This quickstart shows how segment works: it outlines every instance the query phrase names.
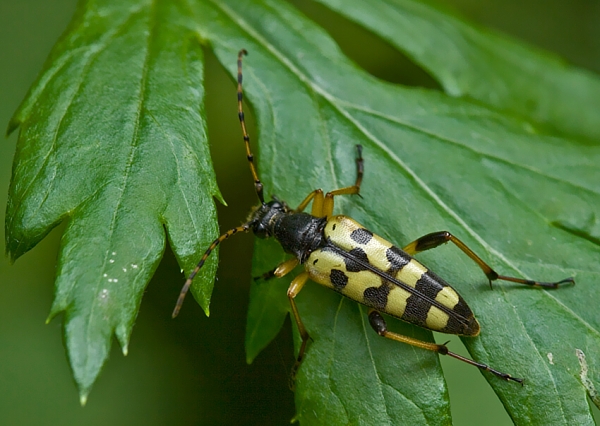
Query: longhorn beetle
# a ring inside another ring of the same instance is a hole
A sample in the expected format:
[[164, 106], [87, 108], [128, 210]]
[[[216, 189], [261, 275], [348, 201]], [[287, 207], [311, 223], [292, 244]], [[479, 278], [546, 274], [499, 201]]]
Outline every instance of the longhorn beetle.
[[[238, 114], [251, 173], [260, 204], [252, 210], [247, 222], [228, 231], [212, 242], [183, 286], [172, 315], [177, 316], [192, 281], [211, 253], [222, 241], [239, 232], [252, 232], [259, 238], [275, 238], [292, 258], [283, 262], [263, 277], [283, 277], [301, 263], [305, 270], [293, 279], [287, 292], [292, 312], [302, 340], [292, 374], [293, 378], [303, 359], [309, 337], [294, 300], [308, 279], [330, 288], [355, 301], [367, 306], [370, 325], [380, 336], [452, 357], [491, 373], [505, 380], [523, 383], [520, 379], [449, 351], [446, 344], [430, 343], [389, 331], [381, 312], [424, 328], [444, 333], [476, 337], [480, 332], [480, 326], [473, 313], [462, 297], [445, 281], [411, 256], [451, 241], [480, 267], [489, 281], [502, 280], [538, 287], [555, 288], [564, 283], [575, 284], [572, 277], [556, 282], [541, 282], [500, 275], [456, 237], [447, 231], [435, 232], [419, 238], [401, 249], [371, 232], [349, 217], [333, 214], [335, 196], [359, 194], [364, 170], [361, 145], [357, 145], [356, 169], [357, 177], [354, 185], [324, 193], [320, 188], [308, 194], [296, 209], [290, 208], [285, 202], [274, 197], [269, 203], [264, 201], [263, 186], [257, 172], [244, 119], [242, 81], [242, 57], [248, 53], [243, 49], [238, 53], [237, 70], [237, 90]], [[311, 214], [303, 212], [312, 201]]]

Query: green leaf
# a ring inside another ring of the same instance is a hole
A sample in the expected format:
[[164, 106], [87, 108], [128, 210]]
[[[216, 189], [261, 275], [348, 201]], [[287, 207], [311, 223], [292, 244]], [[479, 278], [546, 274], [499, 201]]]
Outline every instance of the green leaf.
[[[208, 157], [202, 107], [202, 55], [198, 40], [206, 40], [233, 77], [237, 51], [243, 47], [251, 53], [244, 64], [245, 92], [258, 118], [259, 169], [267, 191], [295, 206], [317, 186], [329, 191], [354, 182], [354, 144], [364, 145], [365, 175], [361, 197], [336, 197], [336, 211], [353, 217], [373, 231], [401, 246], [429, 232], [448, 229], [502, 273], [548, 281], [575, 276], [577, 286], [548, 292], [500, 283], [491, 292], [480, 270], [456, 248], [446, 247], [420, 256], [428, 266], [453, 283], [473, 309], [483, 327], [480, 337], [463, 339], [474, 359], [527, 380], [524, 388], [483, 373], [517, 424], [593, 424], [585, 395], [599, 385], [600, 322], [593, 301], [600, 272], [599, 171], [600, 151], [596, 127], [598, 78], [558, 63], [547, 55], [486, 33], [417, 3], [375, 1], [364, 11], [358, 2], [347, 2], [346, 14], [406, 50], [442, 84], [448, 94], [380, 82], [351, 63], [325, 32], [288, 4], [277, 0], [233, 2], [198, 1], [84, 3], [9, 128], [22, 125], [7, 217], [7, 248], [14, 258], [29, 249], [63, 218], [68, 219], [57, 275], [57, 295], [51, 314], [66, 310], [66, 340], [75, 376], [85, 397], [105, 358], [113, 331], [126, 347], [142, 292], [164, 248], [164, 223], [175, 253], [186, 271], [216, 233], [212, 195], [218, 195]], [[296, 381], [297, 418], [303, 424], [450, 424], [448, 394], [436, 355], [380, 338], [368, 325], [365, 308], [309, 282], [296, 301], [312, 340]], [[246, 338], [249, 361], [276, 335], [289, 309], [285, 292], [286, 280], [254, 283]], [[276, 243], [257, 243], [255, 277], [284, 259]], [[206, 310], [214, 276], [216, 254], [195, 283], [194, 293]], [[431, 342], [432, 333], [389, 319], [391, 330]], [[582, 381], [577, 349], [586, 354], [588, 382]], [[416, 34], [403, 33], [405, 26], [389, 24], [401, 14]]]
[[573, 137], [588, 138], [597, 141], [600, 137], [600, 87], [597, 76], [588, 71], [569, 66], [559, 57], [513, 41], [504, 35], [470, 25], [459, 18], [437, 10], [429, 5], [411, 0], [381, 0], [370, 2], [331, 0], [316, 0], [375, 33], [407, 55], [434, 77], [451, 97], [470, 97], [504, 113], [515, 114], [529, 121], [533, 120], [543, 126], [550, 133], [558, 132]]
[[[211, 197], [219, 196], [208, 151], [202, 102], [202, 51], [187, 19], [177, 4], [115, 1], [82, 3], [70, 27], [54, 49], [41, 75], [12, 120], [9, 131], [20, 125], [21, 129], [7, 208], [7, 251], [14, 260], [32, 247], [63, 219], [67, 221], [58, 262], [55, 298], [49, 317], [65, 310], [65, 339], [71, 364], [83, 403], [108, 354], [114, 332], [125, 353], [142, 294], [164, 251], [166, 227], [172, 247], [182, 266], [189, 272], [198, 252], [216, 237], [215, 208]], [[216, 264], [214, 260], [203, 272], [204, 286], [196, 288], [196, 296], [207, 312]]]
[[[594, 283], [598, 275], [598, 192], [594, 185], [598, 177], [598, 146], [551, 135], [549, 129], [540, 127], [533, 116], [526, 120], [470, 102], [427, 91], [401, 88], [376, 81], [351, 65], [325, 34], [292, 10], [269, 2], [267, 7], [222, 7], [213, 30], [218, 40], [243, 38], [239, 43], [252, 52], [246, 62], [246, 90], [257, 113], [260, 127], [261, 165], [267, 188], [295, 206], [314, 187], [332, 189], [350, 184], [354, 178], [354, 143], [365, 146], [365, 179], [361, 199], [339, 200], [339, 211], [352, 216], [392, 241], [404, 244], [430, 231], [449, 229], [503, 273], [546, 280], [576, 276], [578, 286], [550, 292], [499, 284], [491, 292], [481, 272], [463, 255], [451, 247], [422, 255], [429, 265], [453, 281], [472, 306], [484, 328], [481, 337], [465, 340], [474, 358], [527, 380], [524, 388], [489, 377], [490, 382], [517, 423], [592, 423], [585, 390], [578, 377], [579, 366], [575, 349], [585, 346], [588, 354], [599, 350], [598, 317], [589, 301], [594, 299]], [[380, 421], [383, 414], [389, 421], [445, 422], [444, 416], [429, 416], [427, 402], [444, 403], [425, 388], [433, 379], [423, 380], [423, 359], [404, 363], [412, 349], [390, 348], [364, 356], [360, 353], [375, 336], [364, 324], [364, 312], [345, 310], [348, 301], [320, 305], [319, 300], [337, 297], [310, 286], [298, 297], [299, 309], [314, 341], [299, 376], [296, 397], [300, 422], [328, 423], [324, 419], [339, 418], [348, 423], [360, 422], [361, 414]], [[416, 379], [393, 381], [394, 399], [382, 391], [391, 380], [387, 369], [378, 363], [400, 353], [392, 362], [398, 370], [416, 372]], [[264, 290], [265, 298], [251, 300], [249, 329], [262, 329], [252, 314], [258, 306], [281, 303], [281, 294], [270, 299]], [[215, 44], [216, 53], [224, 65], [238, 45], [229, 43], [223, 48]], [[354, 332], [336, 333], [339, 324], [355, 323]], [[251, 358], [265, 341], [248, 341]], [[539, 69], [546, 63], [544, 57], [534, 56], [527, 60], [540, 62]], [[244, 30], [238, 33], [231, 30], [235, 22]], [[598, 88], [598, 80], [591, 80], [590, 89]], [[368, 371], [372, 382], [358, 375]], [[396, 418], [391, 406], [404, 413]], [[403, 333], [408, 328], [396, 325]]]

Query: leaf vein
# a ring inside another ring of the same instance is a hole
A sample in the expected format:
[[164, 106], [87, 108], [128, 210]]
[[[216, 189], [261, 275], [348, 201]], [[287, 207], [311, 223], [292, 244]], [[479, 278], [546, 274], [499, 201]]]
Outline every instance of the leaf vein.
[[[123, 172], [123, 177], [121, 185], [118, 189], [119, 195], [116, 196], [117, 201], [114, 209], [113, 214], [106, 239], [110, 248], [116, 225], [118, 213], [123, 202], [123, 198], [129, 179], [140, 140], [139, 136], [140, 124], [143, 114], [147, 85], [147, 80], [149, 69], [149, 62], [151, 55], [151, 43], [155, 35], [156, 5], [157, 0], [153, 0], [149, 12], [149, 29], [146, 40], [146, 48], [140, 81], [140, 86], [139, 99], [137, 103], [136, 119], [130, 142], [130, 151]], [[92, 303], [86, 321], [86, 341], [88, 348], [90, 345], [90, 340], [92, 335], [89, 331], [89, 327], [91, 327], [95, 309], [99, 304], [95, 298], [95, 303]], [[107, 248], [101, 269], [105, 269], [108, 261], [110, 250]], [[102, 278], [99, 278], [94, 288], [94, 294], [97, 294], [98, 290], [101, 286], [101, 282]], [[111, 334], [115, 326], [111, 324]]]
[[480, 156], [506, 164], [518, 167], [538, 175], [548, 180], [566, 183], [577, 189], [591, 193], [596, 195], [600, 195], [600, 191], [595, 190], [591, 188], [584, 187], [576, 183], [550, 175], [534, 167], [517, 162], [513, 162], [509, 161], [504, 158], [481, 151], [476, 149], [472, 146], [462, 143], [458, 140], [453, 139], [436, 133], [411, 123], [400, 120], [396, 117], [390, 116], [381, 112], [345, 101], [338, 98], [332, 97], [331, 102], [345, 105], [355, 110], [369, 114], [376, 117], [384, 119], [412, 130], [415, 130], [441, 141], [447, 143], [466, 149]]

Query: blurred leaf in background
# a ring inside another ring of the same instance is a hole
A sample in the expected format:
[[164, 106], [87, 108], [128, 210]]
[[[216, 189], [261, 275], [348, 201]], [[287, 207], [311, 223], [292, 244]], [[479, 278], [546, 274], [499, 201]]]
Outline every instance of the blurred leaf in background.
[[[488, 332], [466, 343], [474, 357], [512, 371], [521, 369], [533, 385], [523, 390], [490, 380], [516, 422], [590, 422], [584, 388], [573, 371], [580, 369], [572, 350], [577, 345], [592, 353], [598, 350], [598, 323], [588, 302], [593, 299], [593, 277], [597, 277], [597, 176], [596, 77], [486, 31], [476, 31], [461, 21], [414, 2], [380, 3], [366, 11], [354, 2], [339, 11], [385, 38], [430, 73], [429, 77], [413, 65], [416, 80], [436, 89], [437, 81], [447, 93], [478, 100], [456, 100], [433, 91], [407, 89], [378, 82], [347, 61], [325, 33], [284, 2], [230, 4], [161, 2], [121, 4], [83, 3], [29, 97], [11, 122], [11, 129], [22, 123], [19, 163], [8, 212], [8, 248], [15, 257], [25, 252], [65, 216], [72, 217], [65, 226], [53, 314], [66, 309], [66, 340], [75, 377], [85, 398], [109, 350], [113, 330], [126, 349], [146, 279], [153, 273], [164, 246], [163, 222], [180, 264], [188, 269], [214, 232], [214, 222], [200, 216], [215, 190], [206, 153], [203, 125], [201, 71], [206, 54], [206, 88], [211, 88], [213, 57], [199, 49], [198, 39], [209, 41], [219, 61], [233, 74], [235, 53], [243, 45], [253, 54], [246, 66], [247, 95], [259, 118], [260, 166], [268, 189], [294, 204], [317, 185], [329, 189], [346, 185], [353, 175], [353, 144], [365, 144], [368, 179], [362, 191], [370, 200], [341, 200], [339, 208], [395, 242], [406, 242], [432, 230], [449, 228], [496, 262], [495, 266], [538, 278], [568, 272], [577, 276], [578, 290], [548, 293], [501, 287], [494, 292], [485, 289], [473, 268], [454, 251], [423, 256], [447, 277], [464, 277], [459, 286]], [[376, 422], [447, 423], [450, 414], [445, 384], [435, 356], [383, 341], [365, 327], [363, 309], [311, 285], [298, 300], [314, 342], [298, 379], [297, 412], [302, 424], [359, 422], [362, 415]], [[242, 369], [240, 324], [245, 312], [244, 284], [249, 278], [247, 271], [215, 292], [210, 322], [196, 318], [186, 329], [200, 347], [192, 362], [203, 377], [187, 384], [187, 401], [204, 401], [178, 413], [190, 419], [243, 419], [258, 424], [291, 417], [290, 399], [277, 403], [291, 358], [288, 344], [276, 358], [258, 357], [278, 379], [257, 397], [253, 391], [259, 382], [235, 376], [260, 369], [260, 365]], [[286, 313], [284, 284], [261, 284], [252, 290], [247, 342], [250, 360], [276, 335]], [[246, 199], [242, 209], [254, 202], [246, 174], [230, 146], [240, 136], [228, 134], [224, 142], [212, 138], [211, 107], [216, 112], [230, 87], [215, 92], [215, 107], [208, 102], [209, 131], [214, 151], [238, 162], [224, 165], [220, 176], [235, 177], [237, 192], [221, 189], [230, 204]], [[182, 341], [168, 332], [185, 326], [159, 323], [151, 334], [170, 359], [173, 354], [163, 340]], [[212, 270], [207, 267], [194, 292], [206, 311], [212, 286]], [[278, 256], [271, 246], [258, 246], [255, 273], [270, 268], [264, 260]], [[333, 14], [332, 24], [323, 24], [335, 34], [336, 20], [351, 31], [346, 39], [359, 40], [365, 33]], [[218, 402], [230, 399], [227, 377], [239, 393], [234, 409], [218, 410]], [[169, 296], [154, 296], [152, 286], [146, 298], [168, 312]], [[430, 339], [429, 333], [396, 323], [395, 328]], [[599, 383], [595, 359], [589, 356], [591, 383]], [[323, 18], [311, 5], [298, 4], [317, 21]], [[189, 330], [199, 324], [220, 343], [214, 345], [203, 332]], [[158, 272], [156, 284], [181, 281]], [[242, 269], [236, 256], [228, 269], [222, 259], [221, 270]], [[100, 108], [102, 120], [91, 120], [92, 108]], [[394, 182], [394, 191], [386, 191], [377, 182]], [[199, 361], [212, 359], [218, 365], [212, 370]], [[239, 244], [234, 250], [249, 251], [248, 242]], [[157, 394], [173, 385], [160, 383]], [[145, 374], [140, 382], [161, 376]], [[393, 25], [405, 16], [408, 25]], [[231, 123], [224, 111], [217, 118]], [[253, 316], [259, 308], [268, 316]], [[169, 337], [154, 333], [162, 328]], [[219, 315], [230, 323], [217, 323]]]

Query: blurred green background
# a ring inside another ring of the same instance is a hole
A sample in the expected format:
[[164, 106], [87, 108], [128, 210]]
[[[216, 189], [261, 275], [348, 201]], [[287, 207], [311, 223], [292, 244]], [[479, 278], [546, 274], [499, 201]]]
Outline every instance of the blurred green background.
[[[207, 319], [196, 304], [188, 303], [176, 321], [169, 317], [184, 279], [169, 249], [143, 299], [127, 357], [123, 357], [116, 341], [109, 362], [91, 393], [86, 408], [81, 407], [63, 347], [60, 316], [45, 326], [52, 298], [55, 263], [62, 229], [60, 225], [41, 243], [11, 266], [5, 256], [0, 261], [0, 425], [161, 424], [245, 425], [288, 424], [294, 412], [293, 395], [287, 386], [288, 372], [293, 362], [289, 320], [280, 335], [250, 366], [246, 365], [243, 345], [250, 276], [252, 237], [243, 235], [222, 247], [220, 266], [211, 307], [211, 317]], [[600, 3], [595, 0], [562, 1], [558, 0], [535, 1], [443, 0], [444, 6], [488, 27], [503, 31], [560, 54], [572, 63], [600, 73]], [[0, 0], [0, 127], [5, 126], [35, 78], [51, 48], [68, 23], [76, 5], [76, 0], [23, 0], [18, 2]], [[206, 51], [207, 115], [218, 182], [229, 207], [218, 209], [222, 230], [239, 225], [256, 199], [242, 149], [236, 109], [234, 84], [211, 53]], [[375, 37], [317, 5], [302, 1], [292, 2], [328, 30], [348, 56], [377, 77], [397, 83], [437, 88], [437, 84], [414, 64]], [[512, 423], [479, 372], [463, 363], [442, 359], [450, 391], [455, 425]], [[16, 133], [0, 144], [0, 199], [2, 223], [16, 139]], [[457, 338], [450, 343], [455, 350], [462, 346]]]

